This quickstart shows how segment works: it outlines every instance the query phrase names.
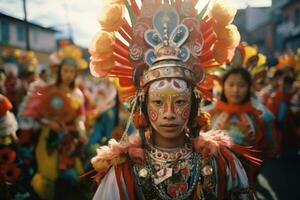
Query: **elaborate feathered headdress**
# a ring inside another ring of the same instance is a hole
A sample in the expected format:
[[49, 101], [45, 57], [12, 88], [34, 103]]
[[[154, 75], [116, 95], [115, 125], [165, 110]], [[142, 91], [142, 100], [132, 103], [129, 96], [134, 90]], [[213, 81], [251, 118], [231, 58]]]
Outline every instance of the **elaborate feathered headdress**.
[[59, 51], [54, 53], [50, 55], [50, 59], [56, 64], [63, 63], [74, 64], [80, 69], [86, 69], [88, 66], [87, 62], [84, 60], [82, 50], [78, 47], [74, 45], [70, 44], [70, 45], [63, 46]]
[[[36, 69], [38, 65], [38, 61], [36, 55], [33, 51], [25, 51], [18, 49], [7, 48], [6, 50], [5, 48], [1, 55], [1, 59], [4, 64], [12, 64], [16, 66], [21, 72], [34, 72]], [[12, 65], [8, 65], [8, 68], [12, 67], [10, 66]]]
[[[234, 54], [235, 47], [238, 45], [240, 38], [239, 33], [234, 25], [230, 24], [233, 20], [236, 10], [223, 1], [218, 1], [212, 5], [210, 10], [208, 10], [208, 3], [199, 14], [195, 8], [198, 0], [174, 0], [170, 1], [152, 0], [144, 0], [140, 9], [135, 0], [110, 0], [101, 12], [98, 19], [101, 29], [94, 38], [90, 46], [89, 50], [91, 57], [90, 69], [92, 74], [97, 77], [118, 77], [122, 88], [121, 95], [121, 100], [131, 100], [138, 90], [157, 79], [168, 78], [181, 78], [194, 85], [201, 91], [206, 94], [208, 89], [212, 86], [209, 81], [211, 77], [204, 73], [206, 69], [219, 66], [222, 63], [230, 61]], [[125, 19], [126, 10], [130, 17], [130, 20]]]
[[[199, 14], [195, 7], [199, 0], [143, 0], [140, 9], [135, 0], [107, 0], [107, 3], [98, 18], [101, 28], [94, 38], [89, 48], [91, 56], [90, 69], [93, 76], [100, 77], [117, 77], [121, 86], [120, 95], [122, 101], [129, 101], [132, 105], [132, 113], [136, 106], [138, 97], [143, 93], [143, 89], [153, 81], [166, 78], [176, 78], [183, 79], [195, 87], [194, 91], [198, 97], [201, 92], [204, 97], [210, 97], [209, 90], [213, 87], [212, 76], [206, 73], [207, 69], [218, 67], [222, 64], [228, 62], [232, 59], [236, 47], [240, 41], [240, 35], [235, 26], [231, 24], [236, 13], [236, 9], [232, 7], [225, 0], [219, 0], [210, 4], [209, 2]], [[126, 12], [129, 16], [129, 21], [125, 17]]]
[[254, 82], [261, 80], [262, 78], [266, 77], [268, 69], [266, 63], [266, 56], [258, 52], [258, 50], [256, 47], [245, 44], [247, 43], [242, 42], [236, 49], [235, 55], [233, 59], [232, 64], [234, 66], [243, 67], [247, 69], [249, 71], [252, 76]]

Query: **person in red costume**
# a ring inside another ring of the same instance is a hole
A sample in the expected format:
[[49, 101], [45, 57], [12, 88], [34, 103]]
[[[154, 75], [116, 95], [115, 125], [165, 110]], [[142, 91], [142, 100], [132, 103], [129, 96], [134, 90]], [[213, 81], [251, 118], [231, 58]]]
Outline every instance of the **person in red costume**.
[[[245, 68], [239, 67], [233, 67], [227, 71], [223, 77], [222, 86], [222, 93], [219, 99], [214, 103], [206, 107], [205, 110], [211, 114], [211, 128], [215, 130], [221, 129], [222, 130], [227, 130], [227, 134], [233, 139], [234, 143], [245, 146], [253, 146], [262, 153], [262, 158], [276, 155], [278, 153], [277, 134], [274, 124], [274, 117], [270, 111], [264, 106], [253, 99], [251, 99], [251, 93], [252, 79], [250, 73]], [[260, 168], [252, 168], [246, 166], [252, 189], [254, 190], [255, 182]]]
[[[210, 82], [211, 78], [204, 70], [217, 64], [216, 59], [223, 62], [232, 58], [231, 54], [239, 42], [238, 38], [222, 37], [227, 42], [221, 41], [217, 42], [213, 28], [213, 23], [219, 21], [218, 29], [220, 36], [230, 28], [231, 35], [239, 36], [236, 27], [230, 24], [236, 11], [229, 6], [223, 1], [218, 1], [211, 10], [213, 18], [206, 16], [201, 16], [205, 11], [198, 15], [195, 9], [196, 1], [163, 1], [144, 0], [140, 10], [134, 1], [130, 1], [131, 6], [127, 6], [128, 1], [113, 1], [105, 7], [104, 14], [98, 18], [103, 29], [97, 34], [90, 47], [91, 59], [90, 67], [92, 75], [100, 77], [118, 77], [121, 86], [120, 93], [121, 100], [129, 102], [130, 116], [125, 131], [119, 142], [111, 140], [108, 146], [103, 146], [97, 149], [97, 154], [91, 161], [96, 172], [95, 179], [99, 184], [93, 199], [117, 200], [122, 199], [157, 199], [161, 200], [178, 199], [186, 200], [191, 199], [255, 199], [250, 190], [246, 173], [237, 156], [246, 157], [249, 163], [258, 164], [259, 160], [252, 156], [250, 148], [234, 144], [233, 140], [223, 131], [215, 130], [200, 134], [200, 129], [209, 121], [201, 111], [200, 103], [201, 97], [209, 97]], [[127, 21], [120, 16], [120, 21], [110, 23], [113, 17], [115, 21], [126, 7], [131, 14], [132, 29]], [[131, 120], [139, 131], [135, 134], [128, 136], [127, 131]], [[122, 36], [124, 41], [114, 37], [114, 31], [118, 31]], [[231, 13], [224, 24], [222, 13]]]
[[294, 86], [294, 82], [295, 80], [293, 71], [291, 67], [287, 67], [283, 69], [283, 75], [279, 78], [278, 83], [278, 88], [270, 94], [270, 98], [268, 100], [266, 104], [270, 110], [276, 117], [276, 126], [280, 132], [281, 140], [280, 138], [282, 148], [288, 148], [294, 146], [299, 146], [300, 144], [299, 140], [300, 136], [297, 132], [297, 127], [296, 114], [292, 112], [291, 108], [292, 106], [292, 99], [296, 96], [298, 91]]
[[[65, 55], [61, 61], [57, 69], [57, 74], [55, 82], [37, 88], [28, 99], [27, 105], [25, 105], [22, 113], [25, 117], [29, 116], [41, 123], [41, 132], [38, 139], [35, 151], [37, 167], [37, 171], [33, 177], [31, 184], [38, 197], [42, 199], [54, 199], [59, 197], [67, 199], [82, 194], [80, 188], [80, 180], [79, 176], [83, 173], [83, 165], [82, 161], [84, 157], [83, 150], [83, 146], [88, 143], [85, 127], [84, 96], [77, 86], [75, 81], [79, 68], [78, 63], [74, 57]], [[72, 46], [69, 50], [61, 49], [61, 52], [75, 52], [78, 47]]]

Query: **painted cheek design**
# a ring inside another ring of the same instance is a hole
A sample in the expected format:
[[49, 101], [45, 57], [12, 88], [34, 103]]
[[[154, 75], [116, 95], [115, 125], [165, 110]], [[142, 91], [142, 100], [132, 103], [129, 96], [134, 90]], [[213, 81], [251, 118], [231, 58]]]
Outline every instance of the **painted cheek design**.
[[158, 114], [157, 113], [154, 109], [150, 108], [149, 110], [150, 120], [154, 122], [156, 122], [158, 118]]
[[182, 119], [187, 120], [189, 118], [190, 114], [190, 106], [186, 106], [183, 110], [182, 113], [181, 117], [182, 115]]

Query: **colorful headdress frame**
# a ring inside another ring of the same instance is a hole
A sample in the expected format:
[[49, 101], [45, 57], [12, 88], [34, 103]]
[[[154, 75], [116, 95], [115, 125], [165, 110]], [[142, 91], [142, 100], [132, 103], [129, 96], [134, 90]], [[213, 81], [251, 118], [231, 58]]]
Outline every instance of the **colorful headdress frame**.
[[52, 54], [51, 53], [50, 59], [56, 64], [65, 63], [63, 62], [70, 64], [74, 64], [80, 69], [85, 69], [88, 67], [88, 63], [86, 61], [83, 57], [83, 55], [82, 50], [78, 47], [74, 45], [70, 44], [70, 45], [63, 46], [59, 51]]
[[298, 68], [297, 67], [297, 62], [299, 62], [299, 54], [300, 56], [299, 48], [296, 53], [296, 54], [291, 50], [290, 50], [285, 53], [279, 55], [278, 58], [278, 64], [276, 66], [277, 69], [282, 69], [287, 66], [290, 66]]
[[249, 71], [252, 76], [254, 82], [258, 81], [266, 77], [268, 68], [266, 64], [266, 60], [267, 58], [263, 54], [259, 53], [256, 47], [245, 44], [247, 43], [242, 42], [236, 49], [235, 55], [232, 61], [232, 65], [236, 67], [236, 66], [245, 68]]
[[[205, 95], [209, 95], [208, 91], [213, 86], [212, 82], [212, 78], [209, 74], [205, 73], [207, 69], [213, 68], [230, 61], [234, 55], [235, 47], [239, 44], [240, 36], [235, 26], [231, 24], [236, 13], [236, 9], [230, 7], [226, 1], [220, 0], [206, 5], [200, 13], [195, 9], [198, 0], [173, 0], [169, 1], [153, 0], [146, 0], [142, 1], [142, 5], [140, 9], [135, 0], [108, 0], [107, 4], [101, 12], [98, 19], [101, 29], [94, 38], [90, 46], [89, 50], [91, 57], [90, 69], [92, 74], [97, 77], [117, 77], [122, 88], [120, 92], [121, 100], [128, 101], [135, 97], [137, 92], [155, 80], [166, 78], [178, 78], [183, 79], [192, 84]], [[124, 18], [126, 12], [130, 15], [130, 21]]]
[[6, 48], [8, 49], [4, 49], [1, 55], [3, 64], [4, 63], [12, 63], [18, 66], [19, 70], [22, 72], [34, 72], [38, 66], [38, 61], [36, 55], [33, 51], [25, 51], [18, 49]]

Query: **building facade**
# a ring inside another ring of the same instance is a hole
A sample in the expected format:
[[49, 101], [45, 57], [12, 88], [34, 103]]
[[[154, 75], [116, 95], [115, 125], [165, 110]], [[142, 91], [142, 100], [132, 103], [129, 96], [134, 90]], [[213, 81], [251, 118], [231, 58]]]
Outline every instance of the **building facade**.
[[[40, 63], [43, 64], [50, 64], [49, 57], [50, 54], [57, 49], [57, 45], [55, 35], [57, 31], [51, 28], [47, 28], [34, 23], [27, 22], [29, 29], [29, 38], [30, 50], [35, 52]], [[0, 50], [4, 48], [10, 47], [20, 49], [26, 49], [26, 24], [23, 20], [16, 18], [0, 13]]]
[[239, 28], [242, 27], [241, 35], [244, 40], [251, 44], [256, 44], [262, 53], [266, 54], [269, 57], [276, 55], [289, 49], [295, 50], [300, 47], [300, 0], [273, 0], [271, 7], [264, 8], [252, 7], [248, 7], [244, 10], [239, 10], [237, 14], [241, 16], [236, 24]]

